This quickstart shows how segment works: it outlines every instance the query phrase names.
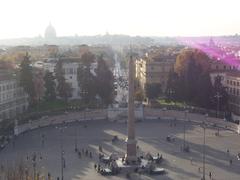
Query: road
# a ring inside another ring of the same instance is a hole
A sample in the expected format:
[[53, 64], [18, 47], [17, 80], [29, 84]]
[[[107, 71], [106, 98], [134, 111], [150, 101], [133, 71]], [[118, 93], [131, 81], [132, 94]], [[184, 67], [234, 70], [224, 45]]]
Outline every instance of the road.
[[[64, 158], [66, 161], [66, 166], [64, 169], [64, 180], [90, 180], [94, 179], [105, 180], [109, 179], [120, 180], [126, 179], [124, 173], [117, 176], [104, 177], [98, 174], [94, 169], [94, 163], [98, 163], [98, 146], [101, 145], [105, 154], [109, 155], [114, 152], [123, 157], [126, 150], [126, 146], [125, 142], [126, 136], [126, 123], [116, 123], [105, 121], [89, 121], [85, 122], [67, 124], [61, 137], [60, 131], [53, 126], [42, 128], [27, 132], [17, 137], [14, 144], [10, 143], [7, 147], [0, 152], [0, 162], [6, 169], [8, 166], [13, 167], [22, 162], [29, 172], [29, 174], [33, 174], [33, 168], [31, 158], [32, 154], [36, 153], [37, 157], [36, 167], [36, 171], [45, 176], [49, 172], [54, 180], [61, 175], [60, 156], [60, 143], [61, 141], [64, 152]], [[202, 175], [202, 171], [198, 172], [198, 168], [202, 166], [202, 155], [203, 129], [193, 123], [186, 124], [186, 142], [190, 147], [190, 153], [184, 153], [179, 149], [183, 144], [183, 122], [177, 122], [176, 126], [170, 126], [169, 122], [162, 122], [155, 120], [144, 121], [136, 124], [136, 133], [139, 148], [138, 153], [140, 155], [148, 153], [155, 155], [159, 153], [163, 155], [164, 161], [160, 166], [166, 169], [167, 174], [162, 176], [157, 176], [141, 175], [138, 179], [157, 180], [199, 180]], [[208, 180], [208, 172], [212, 172], [214, 179], [221, 180], [231, 179], [232, 180], [240, 180], [240, 163], [235, 156], [240, 151], [239, 139], [238, 135], [230, 131], [222, 130], [219, 136], [215, 136], [215, 129], [207, 128], [206, 131], [206, 175]], [[86, 157], [84, 154], [80, 159], [74, 150], [76, 140], [79, 149], [87, 149], [92, 152], [93, 158]], [[175, 142], [166, 142], [166, 136], [170, 134], [175, 137]], [[112, 144], [111, 140], [116, 134], [121, 141]], [[42, 134], [45, 136], [44, 145], [42, 147]], [[233, 161], [232, 165], [228, 164], [231, 158]], [[229, 153], [226, 152], [229, 148]], [[192, 158], [192, 164], [190, 161]]]
[[117, 93], [115, 99], [116, 102], [118, 102], [118, 104], [125, 103], [127, 102], [128, 96], [128, 87], [127, 74], [126, 70], [121, 68], [120, 61], [121, 61], [116, 53], [114, 57], [115, 65], [114, 69], [115, 85], [115, 90]]

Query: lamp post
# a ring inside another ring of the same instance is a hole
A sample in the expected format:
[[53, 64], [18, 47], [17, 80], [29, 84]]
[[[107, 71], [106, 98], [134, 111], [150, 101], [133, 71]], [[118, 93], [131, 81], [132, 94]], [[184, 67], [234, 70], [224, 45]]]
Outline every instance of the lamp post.
[[202, 177], [203, 175], [202, 179], [205, 180], [205, 136], [206, 122], [205, 121], [207, 120], [208, 114], [205, 114], [205, 118], [203, 122], [203, 128], [204, 132], [203, 137], [204, 135], [203, 140], [203, 172]]
[[185, 134], [186, 124], [188, 112], [186, 109], [184, 113], [185, 114], [184, 127], [184, 136], [183, 149], [185, 152], [186, 148], [186, 132]]
[[63, 132], [64, 129], [68, 127], [65, 126], [63, 127], [56, 127], [56, 129], [59, 129], [60, 133], [60, 147], [61, 155], [60, 153], [61, 163], [61, 180], [64, 180], [63, 167], [64, 169], [65, 160], [63, 156], [64, 155], [63, 144], [62, 140]]
[[33, 171], [33, 179], [35, 180], [36, 178], [36, 157], [37, 159], [36, 154], [35, 152], [32, 157]]
[[75, 152], [77, 152], [78, 145], [77, 144], [77, 135], [78, 137], [77, 130], [77, 126], [76, 124], [75, 131]]

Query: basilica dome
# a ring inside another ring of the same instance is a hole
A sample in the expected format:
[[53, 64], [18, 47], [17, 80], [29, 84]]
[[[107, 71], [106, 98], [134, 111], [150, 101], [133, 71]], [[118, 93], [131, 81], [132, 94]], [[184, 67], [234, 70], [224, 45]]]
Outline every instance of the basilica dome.
[[45, 32], [45, 38], [48, 39], [56, 38], [56, 32], [55, 28], [51, 25], [51, 22], [46, 29]]

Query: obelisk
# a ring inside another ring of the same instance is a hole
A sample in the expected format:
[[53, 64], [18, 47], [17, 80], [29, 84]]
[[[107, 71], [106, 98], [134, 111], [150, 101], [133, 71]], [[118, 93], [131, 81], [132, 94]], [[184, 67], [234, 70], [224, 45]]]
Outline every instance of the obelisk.
[[137, 142], [135, 138], [135, 123], [134, 104], [134, 87], [135, 69], [135, 64], [133, 59], [131, 55], [129, 62], [128, 87], [128, 127], [128, 137], [126, 141], [127, 143], [127, 148], [126, 161], [131, 164], [133, 162], [137, 160], [136, 144]]

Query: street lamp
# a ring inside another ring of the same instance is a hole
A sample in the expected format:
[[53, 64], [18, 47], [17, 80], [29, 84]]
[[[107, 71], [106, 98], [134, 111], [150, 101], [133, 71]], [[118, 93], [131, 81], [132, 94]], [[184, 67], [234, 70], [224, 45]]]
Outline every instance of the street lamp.
[[62, 140], [63, 130], [67, 128], [66, 126], [62, 127], [56, 127], [56, 129], [59, 129], [60, 133], [60, 143], [61, 157], [61, 180], [64, 180], [63, 170], [65, 162], [65, 160], [63, 156], [64, 154], [63, 148], [63, 144]]
[[209, 114], [205, 114], [205, 118], [203, 122], [203, 128], [204, 132], [203, 137], [204, 135], [203, 140], [203, 172], [202, 177], [203, 175], [202, 179], [205, 180], [205, 135], [206, 123], [208, 115]]
[[78, 148], [77, 139], [77, 135], [78, 137], [77, 131], [78, 129], [76, 124], [75, 131], [75, 151], [76, 153]]
[[183, 146], [183, 150], [186, 151], [186, 137], [185, 139], [186, 135], [185, 131], [186, 127], [186, 124], [188, 112], [188, 110], [185, 110], [184, 115], [185, 113], [184, 127], [184, 139]]

